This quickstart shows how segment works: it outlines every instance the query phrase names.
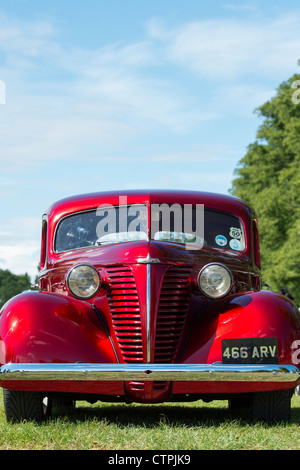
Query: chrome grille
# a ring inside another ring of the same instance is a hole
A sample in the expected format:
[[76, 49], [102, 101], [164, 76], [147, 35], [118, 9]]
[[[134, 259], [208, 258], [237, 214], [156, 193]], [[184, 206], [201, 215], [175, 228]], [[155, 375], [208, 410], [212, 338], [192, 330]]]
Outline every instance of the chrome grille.
[[130, 268], [126, 266], [119, 265], [107, 269], [109, 281], [109, 292], [107, 296], [111, 313], [112, 323], [116, 337], [123, 359], [125, 363], [138, 362], [142, 362], [143, 356], [142, 336], [140, 312], [138, 296], [135, 280]]
[[189, 281], [191, 273], [191, 268], [182, 266], [173, 266], [166, 271], [161, 287], [157, 315], [154, 362], [157, 363], [170, 363], [175, 360], [178, 347], [181, 340], [188, 311], [190, 296]]
[[[190, 295], [189, 282], [192, 268], [183, 266], [173, 266], [166, 271], [162, 282], [158, 305], [155, 335], [155, 348], [153, 362], [158, 363], [170, 363], [175, 360], [182, 337], [189, 306]], [[107, 269], [109, 284], [108, 300], [111, 313], [112, 324], [123, 359], [125, 363], [143, 362], [143, 349], [140, 310], [138, 295], [135, 280], [130, 267], [119, 265]]]

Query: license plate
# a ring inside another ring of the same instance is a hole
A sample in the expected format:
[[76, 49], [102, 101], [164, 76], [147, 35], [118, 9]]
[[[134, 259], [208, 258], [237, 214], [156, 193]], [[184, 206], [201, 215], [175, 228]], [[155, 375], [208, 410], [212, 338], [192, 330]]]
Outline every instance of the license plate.
[[228, 364], [232, 363], [241, 364], [273, 364], [278, 363], [278, 353], [277, 338], [240, 338], [238, 339], [228, 339], [222, 340], [222, 362]]

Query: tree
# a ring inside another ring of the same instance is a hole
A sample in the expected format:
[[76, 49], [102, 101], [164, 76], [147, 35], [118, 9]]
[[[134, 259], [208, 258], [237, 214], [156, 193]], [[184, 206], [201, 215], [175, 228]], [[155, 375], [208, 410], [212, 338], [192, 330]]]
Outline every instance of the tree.
[[295, 100], [295, 85], [300, 84], [300, 75], [296, 74], [287, 81], [280, 85], [274, 97], [258, 108], [257, 114], [264, 119], [258, 129], [255, 142], [249, 145], [246, 154], [240, 161], [235, 173], [236, 177], [232, 184], [231, 193], [249, 202], [257, 211], [260, 234], [260, 243], [262, 262], [262, 270], [264, 281], [269, 284], [272, 290], [278, 290], [283, 287], [288, 287], [299, 306], [300, 304], [300, 100]]
[[0, 270], [0, 309], [9, 299], [25, 290], [30, 289], [31, 285], [30, 278], [28, 274], [18, 275], [12, 273], [8, 270]]

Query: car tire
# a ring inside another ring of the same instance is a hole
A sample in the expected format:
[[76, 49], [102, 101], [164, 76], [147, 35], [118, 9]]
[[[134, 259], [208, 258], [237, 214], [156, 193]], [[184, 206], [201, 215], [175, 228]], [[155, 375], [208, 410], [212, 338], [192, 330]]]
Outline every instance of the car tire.
[[280, 391], [266, 392], [254, 393], [252, 400], [252, 416], [255, 421], [275, 422], [288, 421], [290, 417], [291, 401], [291, 390], [282, 390]]
[[20, 391], [4, 389], [3, 391], [5, 415], [8, 422], [16, 423], [25, 420], [34, 420], [39, 422], [48, 418], [51, 413], [51, 400], [39, 392], [24, 391]]

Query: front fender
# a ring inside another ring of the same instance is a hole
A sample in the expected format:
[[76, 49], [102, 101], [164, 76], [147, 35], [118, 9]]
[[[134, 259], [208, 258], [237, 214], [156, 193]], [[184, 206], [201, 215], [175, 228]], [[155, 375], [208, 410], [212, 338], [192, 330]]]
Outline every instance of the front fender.
[[86, 302], [61, 295], [51, 293], [31, 292], [26, 292], [15, 297], [5, 304], [0, 313], [0, 364], [13, 363], [43, 363], [54, 362], [58, 363], [81, 362], [116, 363], [115, 354], [104, 324], [100, 320], [91, 305]]
[[222, 340], [227, 339], [254, 338], [277, 338], [278, 348], [278, 363], [300, 365], [300, 353], [295, 349], [300, 347], [300, 321], [299, 312], [292, 302], [285, 297], [270, 291], [255, 291], [234, 295], [212, 302], [201, 312], [192, 328], [183, 350], [180, 362], [185, 363], [209, 363], [222, 362]]

